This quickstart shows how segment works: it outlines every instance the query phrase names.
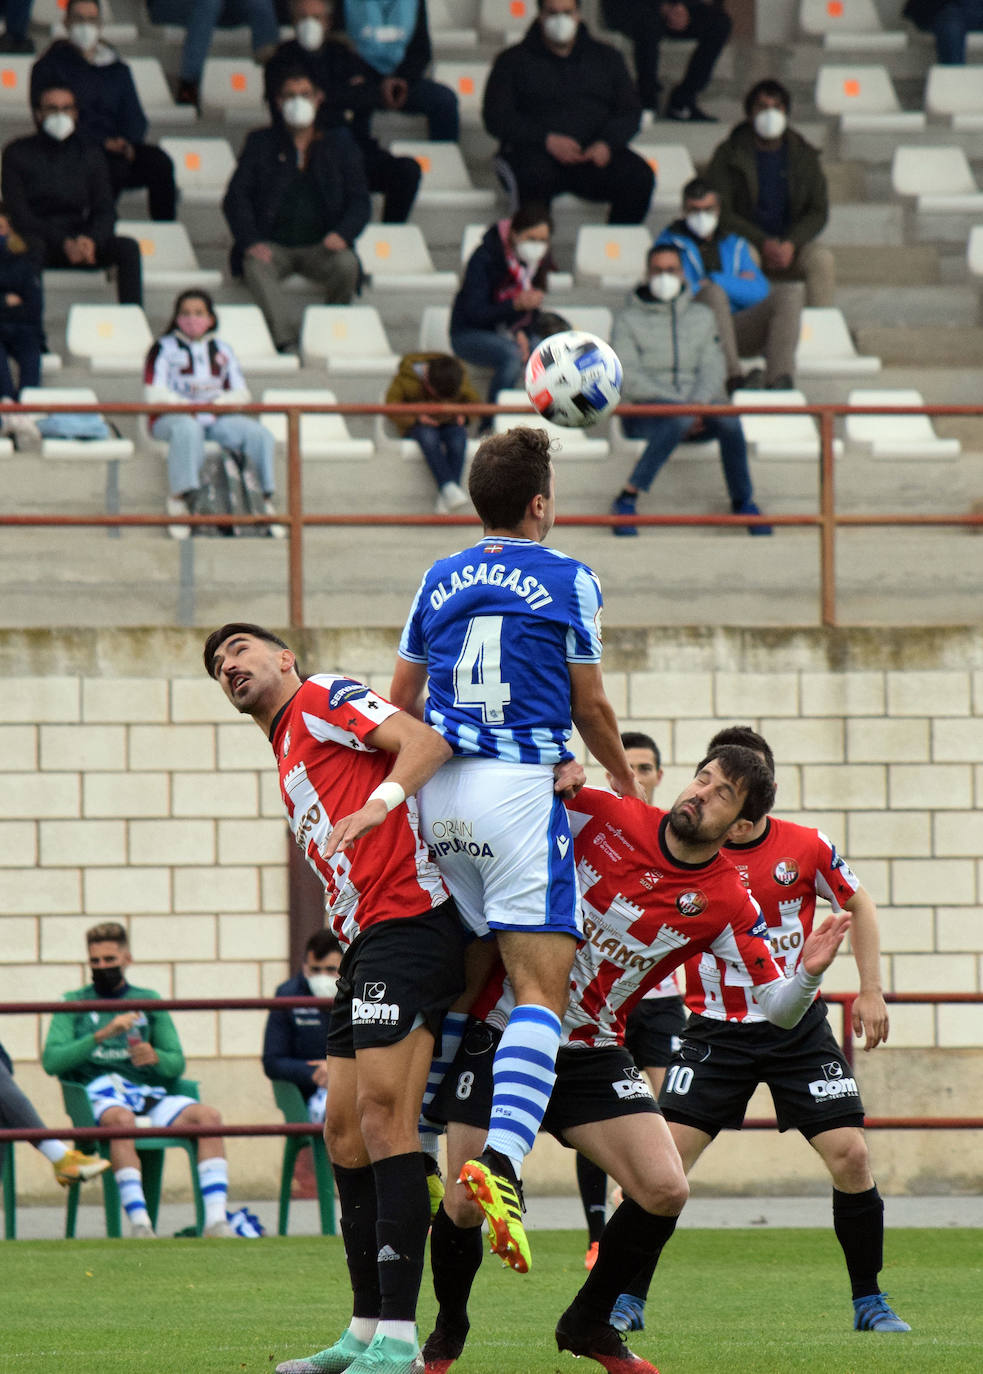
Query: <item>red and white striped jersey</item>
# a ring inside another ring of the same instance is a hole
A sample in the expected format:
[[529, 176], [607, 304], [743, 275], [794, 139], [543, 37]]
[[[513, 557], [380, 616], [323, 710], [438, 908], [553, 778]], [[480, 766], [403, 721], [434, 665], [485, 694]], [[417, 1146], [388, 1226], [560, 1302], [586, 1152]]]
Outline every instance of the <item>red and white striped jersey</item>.
[[[581, 895], [585, 937], [576, 955], [571, 976], [571, 997], [563, 1023], [561, 1045], [596, 1047], [622, 1043], [625, 1017], [640, 998], [694, 953], [711, 950], [755, 987], [783, 977], [763, 937], [766, 928], [756, 904], [728, 860], [719, 854], [704, 864], [688, 865], [672, 858], [664, 842], [667, 813], [633, 798], [621, 798], [586, 787], [568, 805]], [[493, 1009], [483, 1016], [492, 1024], [503, 1026], [515, 1001], [507, 981]]]
[[[775, 960], [789, 978], [795, 973], [805, 941], [813, 929], [817, 897], [823, 897], [837, 913], [860, 887], [859, 880], [822, 831], [770, 816], [764, 834], [749, 844], [728, 846], [723, 851], [759, 904], [768, 928], [766, 936]], [[746, 986], [734, 980], [725, 964], [708, 952], [686, 963], [686, 1003], [690, 1012], [730, 1020], [756, 1022], [767, 1020]]]
[[335, 822], [359, 809], [392, 768], [392, 754], [372, 748], [365, 739], [399, 709], [358, 681], [339, 676], [318, 673], [307, 680], [275, 717], [270, 735], [278, 766], [281, 792], [295, 840], [324, 885], [326, 910], [332, 931], [343, 945], [350, 944], [361, 931], [379, 922], [419, 915], [447, 900], [447, 891], [421, 837], [415, 797], [393, 810], [379, 827], [365, 835], [351, 851], [338, 853], [326, 861], [320, 851]]

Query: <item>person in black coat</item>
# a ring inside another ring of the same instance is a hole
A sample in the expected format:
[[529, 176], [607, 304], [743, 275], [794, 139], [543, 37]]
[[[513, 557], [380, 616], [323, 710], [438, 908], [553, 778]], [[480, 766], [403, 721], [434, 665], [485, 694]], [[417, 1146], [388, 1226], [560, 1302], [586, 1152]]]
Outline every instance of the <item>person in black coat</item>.
[[642, 107], [622, 57], [614, 48], [595, 39], [581, 21], [577, 0], [539, 0], [539, 15], [520, 43], [501, 52], [494, 62], [484, 91], [483, 117], [487, 132], [499, 140], [503, 179], [509, 182], [518, 204], [532, 199], [549, 202], [560, 192], [571, 192], [590, 201], [609, 201], [609, 222], [628, 224], [644, 221], [654, 185], [654, 175], [648, 163], [627, 146], [639, 127]]
[[101, 149], [85, 142], [77, 132], [78, 111], [72, 90], [58, 86], [38, 91], [34, 115], [37, 133], [11, 141], [3, 150], [0, 191], [12, 225], [24, 241], [37, 267], [87, 269], [117, 267], [117, 295], [120, 303], [142, 304], [142, 271], [139, 245], [134, 239], [115, 235], [114, 198], [105, 154]]
[[[18, 399], [22, 386], [40, 386], [44, 338], [43, 323], [43, 299], [39, 270], [27, 253], [23, 240], [12, 230], [5, 206], [0, 202], [0, 399]], [[19, 370], [19, 383], [15, 384], [10, 367], [10, 358], [17, 363]]]
[[[266, 1023], [262, 1059], [264, 1073], [272, 1080], [285, 1080], [295, 1083], [308, 1103], [327, 1083], [325, 1056], [330, 1010], [316, 1008], [294, 1008], [285, 1011], [271, 1010]], [[297, 974], [278, 986], [275, 993], [277, 997], [334, 997], [342, 958], [341, 946], [328, 929], [318, 930], [306, 943], [303, 966]]]
[[117, 196], [122, 189], [147, 187], [150, 217], [160, 222], [175, 219], [176, 197], [173, 163], [164, 150], [145, 142], [148, 124], [137, 93], [129, 66], [120, 59], [114, 48], [102, 41], [99, 0], [69, 0], [65, 16], [68, 38], [54, 41], [36, 62], [31, 71], [31, 105], [37, 105], [40, 91], [57, 86], [73, 90], [79, 110], [78, 129], [81, 138], [103, 149], [107, 157], [113, 188]]
[[285, 75], [275, 101], [280, 118], [270, 127], [250, 132], [222, 204], [234, 241], [232, 271], [243, 275], [266, 318], [276, 346], [283, 352], [296, 346], [298, 335], [297, 313], [285, 297], [281, 283], [293, 271], [320, 282], [326, 303], [349, 303], [357, 287], [361, 267], [352, 246], [370, 218], [371, 204], [363, 160], [350, 133], [344, 129], [318, 129], [315, 120], [324, 95], [303, 71]]

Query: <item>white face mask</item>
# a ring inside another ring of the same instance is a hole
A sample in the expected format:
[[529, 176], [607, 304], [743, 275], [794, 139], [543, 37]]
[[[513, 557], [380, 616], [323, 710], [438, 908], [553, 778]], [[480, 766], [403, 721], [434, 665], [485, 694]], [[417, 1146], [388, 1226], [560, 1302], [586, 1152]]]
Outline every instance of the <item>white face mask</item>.
[[675, 299], [679, 294], [682, 288], [682, 282], [679, 276], [671, 272], [660, 272], [649, 278], [649, 289], [651, 293], [657, 300], [668, 303]]
[[519, 240], [515, 246], [517, 255], [527, 266], [535, 268], [539, 265], [548, 251], [548, 244], [542, 241], [530, 240]]
[[283, 118], [289, 127], [297, 129], [309, 128], [314, 122], [316, 114], [316, 105], [309, 97], [302, 95], [295, 95], [284, 100], [282, 107]]
[[313, 52], [318, 50], [323, 44], [325, 37], [325, 27], [321, 20], [313, 16], [306, 16], [298, 20], [295, 25], [295, 32], [298, 43], [307, 51]]
[[69, 39], [81, 52], [88, 52], [94, 48], [99, 41], [101, 34], [99, 25], [91, 22], [81, 21], [70, 24], [67, 31]]
[[42, 128], [49, 136], [58, 141], [63, 141], [71, 136], [75, 129], [75, 119], [66, 111], [52, 112], [45, 116], [42, 122]]
[[770, 107], [761, 110], [754, 116], [753, 125], [755, 131], [759, 137], [766, 140], [777, 139], [783, 135], [787, 126], [787, 116], [781, 109]]
[[706, 210], [692, 212], [686, 216], [686, 225], [698, 239], [709, 239], [713, 234], [719, 222], [719, 215], [715, 212]]
[[336, 975], [324, 973], [312, 973], [306, 975], [312, 994], [317, 997], [334, 999], [337, 993], [338, 979]]
[[542, 26], [545, 36], [552, 42], [563, 47], [574, 40], [580, 22], [570, 13], [559, 13], [545, 16], [542, 21]]

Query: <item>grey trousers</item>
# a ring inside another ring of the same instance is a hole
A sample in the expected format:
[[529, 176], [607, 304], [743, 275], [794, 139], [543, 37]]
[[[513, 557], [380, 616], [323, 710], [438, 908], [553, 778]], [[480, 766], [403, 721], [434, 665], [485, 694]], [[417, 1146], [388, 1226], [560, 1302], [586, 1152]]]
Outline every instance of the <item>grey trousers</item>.
[[804, 292], [801, 283], [772, 284], [768, 297], [754, 305], [732, 314], [726, 291], [715, 282], [707, 282], [695, 298], [713, 309], [725, 358], [728, 379], [741, 373], [740, 359], [761, 354], [765, 356], [765, 380], [769, 385], [782, 376], [794, 377], [796, 348], [798, 344]]
[[[4, 1128], [44, 1128], [45, 1124], [30, 1101], [15, 1082], [13, 1076], [0, 1060], [0, 1125]], [[7, 1146], [0, 1143], [0, 1168], [3, 1163]]]
[[769, 271], [767, 274], [771, 283], [797, 281], [805, 283], [805, 304], [809, 307], [835, 307], [835, 294], [836, 276], [834, 255], [830, 249], [811, 240], [798, 250], [789, 268], [782, 272]]
[[353, 250], [330, 251], [318, 243], [301, 247], [288, 247], [272, 244], [272, 262], [266, 263], [248, 255], [244, 256], [243, 271], [245, 280], [265, 317], [275, 344], [278, 348], [295, 345], [299, 337], [299, 310], [282, 288], [282, 279], [295, 272], [322, 285], [325, 304], [349, 304], [355, 292], [359, 275], [359, 261]]

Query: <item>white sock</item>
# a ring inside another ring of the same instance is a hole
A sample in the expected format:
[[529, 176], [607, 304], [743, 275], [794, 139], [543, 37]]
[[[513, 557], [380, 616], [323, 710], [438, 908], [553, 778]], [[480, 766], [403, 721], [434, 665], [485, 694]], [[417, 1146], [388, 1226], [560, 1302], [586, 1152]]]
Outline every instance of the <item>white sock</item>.
[[378, 1319], [352, 1316], [349, 1326], [349, 1330], [356, 1339], [366, 1345], [370, 1343], [376, 1331], [378, 1324]]
[[412, 1321], [392, 1320], [380, 1320], [376, 1330], [376, 1335], [397, 1339], [416, 1347], [417, 1343], [417, 1330], [416, 1323]]
[[134, 1167], [126, 1167], [115, 1172], [115, 1177], [120, 1194], [121, 1201], [131, 1226], [150, 1225], [150, 1217], [147, 1209], [140, 1171]]
[[207, 1225], [226, 1220], [226, 1209], [228, 1190], [228, 1169], [227, 1160], [222, 1156], [208, 1158], [198, 1163], [198, 1176], [205, 1206], [205, 1221]]
[[63, 1142], [55, 1140], [44, 1140], [37, 1143], [37, 1148], [51, 1163], [56, 1164], [69, 1153], [69, 1149]]

